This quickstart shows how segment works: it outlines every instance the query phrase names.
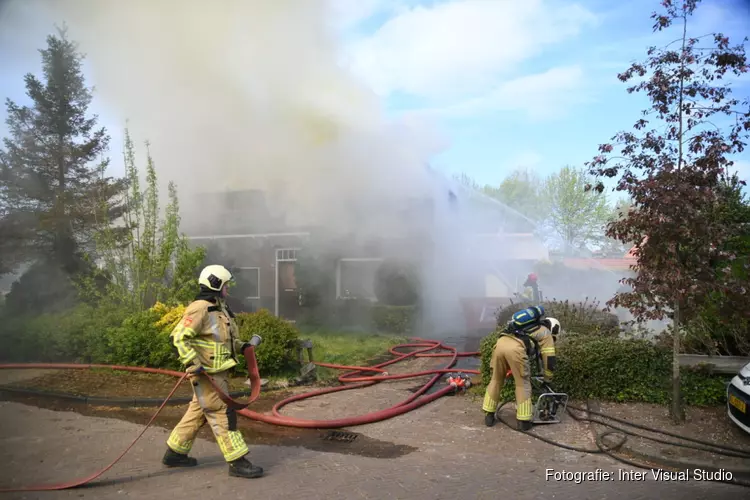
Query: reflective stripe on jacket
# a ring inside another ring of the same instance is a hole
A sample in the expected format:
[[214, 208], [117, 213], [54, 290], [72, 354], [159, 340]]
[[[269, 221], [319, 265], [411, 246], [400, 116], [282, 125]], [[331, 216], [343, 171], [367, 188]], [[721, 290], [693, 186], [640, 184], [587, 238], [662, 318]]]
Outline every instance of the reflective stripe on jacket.
[[215, 304], [206, 300], [196, 300], [187, 306], [181, 320], [170, 335], [181, 362], [186, 365], [193, 363], [196, 357], [207, 373], [216, 373], [230, 369], [238, 363], [236, 356], [242, 343], [236, 324], [229, 314], [220, 300]]

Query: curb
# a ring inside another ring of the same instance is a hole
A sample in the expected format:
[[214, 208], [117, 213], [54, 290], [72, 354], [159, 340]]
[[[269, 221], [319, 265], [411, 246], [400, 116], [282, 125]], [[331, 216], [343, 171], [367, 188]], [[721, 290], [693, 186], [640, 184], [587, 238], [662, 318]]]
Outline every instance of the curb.
[[[117, 398], [80, 396], [68, 393], [61, 393], [31, 389], [0, 386], [0, 393], [6, 393], [55, 399], [93, 406], [105, 406], [125, 408], [130, 407], [158, 407], [164, 402], [164, 398]], [[187, 404], [192, 400], [192, 397], [173, 397], [168, 401], [166, 406], [175, 406]], [[229, 396], [233, 398], [237, 398], [250, 395], [250, 390], [243, 390], [230, 393]]]
[[[653, 455], [635, 450], [627, 445], [627, 441], [622, 445], [621, 450], [634, 458], [668, 468], [684, 471], [691, 469], [699, 469], [711, 473], [727, 472], [732, 474], [733, 479], [738, 479], [741, 481], [750, 482], [750, 468], [728, 467], [717, 467], [716, 465], [706, 462], [685, 462], [672, 459], [662, 456]], [[600, 407], [599, 402], [587, 400], [585, 409], [593, 411], [600, 412]], [[589, 422], [591, 433], [597, 436], [596, 426], [607, 427], [603, 425], [593, 422]]]

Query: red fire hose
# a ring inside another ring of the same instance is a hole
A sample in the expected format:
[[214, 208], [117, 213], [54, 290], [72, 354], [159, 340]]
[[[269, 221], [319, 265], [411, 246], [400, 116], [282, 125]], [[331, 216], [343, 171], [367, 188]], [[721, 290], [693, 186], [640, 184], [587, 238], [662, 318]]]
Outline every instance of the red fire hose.
[[[338, 380], [347, 385], [319, 390], [293, 396], [278, 402], [272, 409], [272, 416], [248, 410], [247, 406], [259, 397], [261, 386], [259, 373], [253, 347], [248, 347], [244, 353], [251, 385], [251, 394], [249, 400], [243, 403], [234, 400], [219, 387], [209, 375], [209, 380], [227, 405], [237, 410], [238, 414], [265, 423], [290, 427], [325, 429], [349, 427], [382, 421], [411, 411], [454, 391], [454, 387], [448, 386], [420, 399], [441, 377], [444, 373], [448, 373], [459, 357], [478, 356], [478, 352], [459, 353], [455, 348], [447, 346], [438, 341], [414, 338], [415, 343], [397, 345], [388, 351], [396, 358], [370, 367], [349, 366], [315, 362], [317, 366], [350, 371], [341, 375]], [[427, 383], [407, 399], [389, 408], [363, 415], [332, 420], [306, 420], [281, 415], [279, 409], [290, 403], [326, 394], [370, 386], [382, 381], [419, 377], [433, 375]], [[0, 369], [79, 369], [106, 368], [115, 370], [169, 375], [180, 378], [146, 425], [127, 448], [105, 468], [86, 477], [64, 483], [0, 489], [0, 493], [27, 491], [50, 491], [74, 488], [91, 482], [112, 468], [135, 444], [152, 424], [188, 374], [172, 370], [141, 367], [93, 364], [33, 363], [0, 364]], [[389, 376], [383, 368], [413, 357], [450, 357], [450, 361], [444, 368]], [[398, 348], [420, 348], [408, 353], [398, 352]], [[447, 350], [449, 353], [427, 353], [437, 349]], [[479, 374], [478, 370], [459, 370], [464, 373]], [[378, 375], [358, 375], [376, 371]]]

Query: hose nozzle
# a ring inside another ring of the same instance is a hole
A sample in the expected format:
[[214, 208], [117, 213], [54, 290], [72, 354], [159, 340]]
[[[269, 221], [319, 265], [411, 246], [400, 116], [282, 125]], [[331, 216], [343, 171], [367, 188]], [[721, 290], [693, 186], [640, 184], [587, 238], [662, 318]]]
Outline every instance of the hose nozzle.
[[256, 334], [254, 334], [249, 341], [249, 344], [254, 347], [256, 347], [261, 344], [263, 340], [261, 336]]

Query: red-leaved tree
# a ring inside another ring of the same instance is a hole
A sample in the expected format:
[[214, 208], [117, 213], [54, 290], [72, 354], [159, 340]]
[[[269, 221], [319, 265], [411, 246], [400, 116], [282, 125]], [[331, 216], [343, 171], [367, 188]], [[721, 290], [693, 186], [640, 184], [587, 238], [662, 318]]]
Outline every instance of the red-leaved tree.
[[737, 257], [725, 249], [738, 230], [737, 226], [724, 223], [719, 215], [724, 205], [722, 185], [730, 178], [731, 156], [743, 151], [750, 129], [750, 103], [732, 97], [728, 79], [742, 77], [749, 69], [743, 45], [731, 46], [727, 37], [720, 33], [697, 36], [688, 35], [688, 22], [700, 0], [663, 0], [663, 12], [653, 14], [655, 32], [671, 28], [679, 32], [676, 40], [663, 48], [650, 47], [645, 62], [636, 63], [617, 77], [624, 82], [635, 80], [626, 90], [645, 93], [651, 104], [636, 123], [633, 131], [620, 132], [612, 138], [612, 143], [600, 145], [599, 154], [586, 165], [599, 182], [592, 189], [603, 191], [602, 178], [618, 178], [614, 190], [627, 192], [634, 203], [627, 216], [608, 225], [607, 235], [618, 240], [635, 242], [636, 276], [623, 280], [633, 291], [616, 295], [606, 305], [628, 308], [638, 321], [668, 317], [672, 320], [673, 344], [673, 387], [671, 413], [676, 422], [685, 420], [681, 403], [679, 361], [681, 324], [698, 311], [709, 294], [718, 292], [747, 297], [748, 286], [729, 265]]

